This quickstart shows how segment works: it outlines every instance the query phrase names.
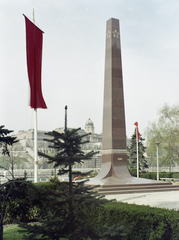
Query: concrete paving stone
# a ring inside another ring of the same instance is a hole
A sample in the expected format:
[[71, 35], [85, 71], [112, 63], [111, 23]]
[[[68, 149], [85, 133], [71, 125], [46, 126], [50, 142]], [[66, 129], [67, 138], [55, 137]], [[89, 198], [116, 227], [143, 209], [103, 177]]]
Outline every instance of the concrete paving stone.
[[158, 192], [142, 193], [124, 194], [110, 195], [106, 195], [105, 198], [111, 200], [111, 199], [115, 199], [120, 202], [123, 202], [132, 204], [143, 205], [147, 205], [153, 207], [170, 209], [179, 210], [179, 191], [167, 191], [165, 192]]

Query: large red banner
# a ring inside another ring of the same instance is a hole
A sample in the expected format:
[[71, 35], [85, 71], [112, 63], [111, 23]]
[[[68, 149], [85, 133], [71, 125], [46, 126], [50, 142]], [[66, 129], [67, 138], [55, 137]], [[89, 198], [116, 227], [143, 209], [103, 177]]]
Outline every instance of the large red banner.
[[41, 78], [42, 58], [42, 52], [43, 36], [43, 32], [32, 22], [24, 15], [25, 19], [26, 27], [26, 45], [27, 65], [28, 75], [29, 79], [30, 89], [30, 104], [31, 108], [47, 108], [46, 104], [43, 98], [41, 86]]

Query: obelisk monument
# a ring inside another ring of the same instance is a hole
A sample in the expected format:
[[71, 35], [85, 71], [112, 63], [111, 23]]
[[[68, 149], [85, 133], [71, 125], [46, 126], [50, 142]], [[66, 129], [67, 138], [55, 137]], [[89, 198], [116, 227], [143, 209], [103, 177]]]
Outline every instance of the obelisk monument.
[[[125, 178], [130, 178], [131, 176], [129, 173], [127, 166], [126, 134], [125, 121], [124, 97], [123, 88], [123, 76], [122, 72], [121, 49], [120, 38], [119, 23], [118, 19], [111, 18], [107, 21], [106, 28], [106, 39], [105, 62], [104, 91], [103, 115], [102, 150], [102, 164], [101, 171], [95, 179], [95, 181], [100, 181], [99, 184], [108, 183], [106, 184], [118, 183], [118, 179]], [[121, 182], [125, 182], [125, 180]]]
[[123, 87], [123, 77], [122, 70], [121, 51], [119, 21], [120, 20], [112, 18], [107, 21], [106, 30], [106, 39], [105, 62], [104, 92], [103, 115], [102, 149], [102, 166], [100, 172], [95, 178], [91, 178], [87, 184], [94, 185], [100, 185], [99, 191], [103, 194], [116, 193], [120, 191], [131, 193], [131, 192], [162, 191], [167, 189], [171, 190], [170, 186], [164, 183], [160, 183], [154, 180], [132, 177], [128, 171], [127, 162], [126, 137], [125, 118], [124, 98]]
[[120, 34], [119, 29], [119, 20], [112, 18], [107, 21], [106, 30], [106, 41], [105, 64], [104, 91], [103, 114], [103, 128], [102, 151], [102, 163], [111, 163], [110, 170], [106, 177], [111, 176], [118, 177], [124, 175], [129, 174], [127, 167], [127, 160], [126, 139], [125, 116], [124, 102], [123, 83], [122, 65], [121, 54]]

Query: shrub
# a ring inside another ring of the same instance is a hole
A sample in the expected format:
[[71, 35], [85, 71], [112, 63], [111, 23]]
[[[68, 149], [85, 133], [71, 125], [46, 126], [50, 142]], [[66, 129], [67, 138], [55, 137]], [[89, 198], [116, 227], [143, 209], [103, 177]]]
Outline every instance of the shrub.
[[133, 168], [132, 168], [130, 169], [129, 170], [130, 174], [135, 177], [137, 177], [137, 169]]
[[[178, 178], [179, 180], [179, 172], [159, 172], [159, 178]], [[140, 172], [139, 175], [140, 173], [140, 178], [144, 178], [148, 179], [157, 180], [157, 172]], [[137, 169], [129, 169], [130, 174], [135, 177], [137, 176]]]
[[95, 226], [99, 228], [105, 224], [109, 226], [119, 223], [124, 220], [126, 225], [133, 223], [130, 230], [127, 235], [127, 239], [131, 239], [135, 240], [142, 239], [156, 240], [158, 239], [175, 240], [179, 239], [179, 213], [178, 211], [162, 209], [158, 208], [152, 208], [148, 206], [140, 206], [132, 204], [122, 203], [109, 203], [105, 204], [105, 209], [98, 209], [98, 212], [91, 214], [91, 220]]

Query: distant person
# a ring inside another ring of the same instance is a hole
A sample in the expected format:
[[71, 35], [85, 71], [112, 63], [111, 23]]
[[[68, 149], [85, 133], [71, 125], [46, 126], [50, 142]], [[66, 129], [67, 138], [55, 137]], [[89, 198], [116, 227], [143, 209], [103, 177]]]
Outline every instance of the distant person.
[[25, 169], [24, 174], [24, 178], [27, 179], [27, 173]]

